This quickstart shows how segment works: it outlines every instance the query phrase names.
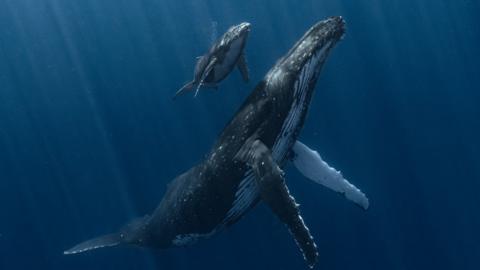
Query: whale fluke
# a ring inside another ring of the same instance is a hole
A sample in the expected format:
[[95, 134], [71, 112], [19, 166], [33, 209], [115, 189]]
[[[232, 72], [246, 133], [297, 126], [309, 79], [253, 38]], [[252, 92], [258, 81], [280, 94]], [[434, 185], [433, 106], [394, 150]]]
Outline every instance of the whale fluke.
[[186, 84], [181, 88], [177, 91], [173, 97], [173, 99], [176, 99], [177, 97], [178, 96], [185, 93], [187, 91], [192, 90], [194, 86], [194, 82], [192, 81]]
[[109, 247], [116, 246], [120, 244], [122, 239], [120, 234], [116, 233], [113, 233], [88, 240], [77, 245], [68, 250], [64, 251], [64, 255], [76, 254], [96, 249], [105, 247]]
[[76, 254], [100, 248], [107, 247], [111, 247], [116, 246], [121, 244], [128, 245], [140, 245], [144, 244], [144, 234], [147, 226], [150, 220], [150, 216], [146, 215], [145, 216], [133, 219], [128, 223], [121, 228], [118, 232], [110, 234], [105, 235], [85, 241], [64, 252], [65, 255]]

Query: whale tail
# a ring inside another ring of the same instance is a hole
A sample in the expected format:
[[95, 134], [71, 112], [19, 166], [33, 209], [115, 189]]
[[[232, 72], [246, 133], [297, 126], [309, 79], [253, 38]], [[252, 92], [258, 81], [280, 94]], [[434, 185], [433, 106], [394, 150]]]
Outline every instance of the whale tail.
[[194, 81], [192, 81], [186, 84], [181, 88], [177, 91], [173, 97], [174, 101], [177, 97], [178, 96], [183, 94], [187, 91], [192, 90], [195, 84]]
[[107, 247], [111, 247], [116, 246], [121, 244], [141, 246], [145, 244], [143, 240], [145, 237], [146, 228], [150, 218], [147, 214], [145, 216], [133, 219], [119, 230], [119, 232], [109, 234], [88, 240], [79, 244], [64, 252], [65, 255], [76, 254], [100, 248]]
[[105, 247], [111, 247], [116, 246], [122, 243], [122, 239], [121, 234], [117, 233], [113, 233], [113, 234], [104, 235], [99, 237], [88, 240], [77, 245], [63, 252], [66, 255], [76, 254], [92, 250]]

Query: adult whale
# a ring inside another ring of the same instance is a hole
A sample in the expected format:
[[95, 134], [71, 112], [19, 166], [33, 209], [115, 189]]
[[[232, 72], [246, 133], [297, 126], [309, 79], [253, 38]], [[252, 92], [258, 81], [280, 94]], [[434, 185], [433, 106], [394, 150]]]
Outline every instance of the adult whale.
[[257, 86], [222, 132], [211, 151], [202, 162], [174, 179], [156, 210], [150, 215], [134, 220], [118, 232], [90, 240], [80, 244], [65, 252], [65, 254], [72, 254], [102, 247], [122, 244], [160, 248], [186, 245], [200, 238], [208, 237], [239, 220], [245, 213], [260, 201], [266, 203], [274, 213], [289, 229], [310, 267], [316, 263], [318, 254], [314, 241], [299, 212], [298, 206], [287, 188], [281, 168], [291, 159], [302, 173], [309, 178], [346, 195], [350, 199], [364, 208], [368, 208], [368, 200], [363, 193], [344, 179], [340, 173], [326, 164], [317, 153], [298, 141], [297, 138], [303, 125], [320, 71], [330, 51], [344, 34], [344, 20], [340, 17], [331, 17], [314, 25], [294, 46], [284, 57], [280, 59]]

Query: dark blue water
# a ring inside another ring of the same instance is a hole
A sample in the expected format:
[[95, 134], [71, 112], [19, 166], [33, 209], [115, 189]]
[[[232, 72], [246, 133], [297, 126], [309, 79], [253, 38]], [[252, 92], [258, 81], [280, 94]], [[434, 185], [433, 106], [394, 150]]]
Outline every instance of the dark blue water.
[[[341, 0], [195, 1], [161, 0], [0, 0], [0, 269], [306, 269], [306, 265], [285, 227], [261, 204], [236, 225], [216, 236], [190, 247], [157, 252], [131, 248], [106, 249], [75, 256], [63, 256], [61, 252], [82, 240], [115, 230], [131, 218], [151, 212], [160, 200], [169, 181], [201, 159], [238, 106], [268, 70], [312, 24], [328, 16], [341, 15], [347, 20], [347, 35], [334, 51], [324, 68], [301, 140], [313, 148], [369, 196], [372, 208], [364, 212], [340, 196], [304, 178], [291, 166], [287, 168], [287, 181], [319, 246], [320, 258], [318, 269], [479, 269], [480, 243], [480, 79], [479, 66], [480, 30], [478, 1], [415, 0], [353, 1]], [[252, 22], [252, 30], [247, 49], [252, 81], [247, 86], [236, 71], [222, 83], [219, 92], [203, 91], [196, 99], [186, 96], [172, 103], [171, 96], [192, 74], [195, 57], [202, 54], [210, 44], [213, 22], [218, 22], [218, 33], [242, 21]]]

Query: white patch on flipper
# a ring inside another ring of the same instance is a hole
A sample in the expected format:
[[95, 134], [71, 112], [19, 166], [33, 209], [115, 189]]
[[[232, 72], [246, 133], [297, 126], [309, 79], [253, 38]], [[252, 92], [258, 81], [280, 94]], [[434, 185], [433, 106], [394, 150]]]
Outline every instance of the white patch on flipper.
[[369, 205], [369, 201], [365, 194], [345, 179], [340, 172], [329, 166], [320, 156], [316, 151], [310, 149], [298, 140], [294, 145], [292, 149], [294, 151], [295, 155], [293, 162], [296, 168], [306, 177], [330, 189], [344, 194], [346, 198], [361, 206], [363, 209], [368, 209]]

